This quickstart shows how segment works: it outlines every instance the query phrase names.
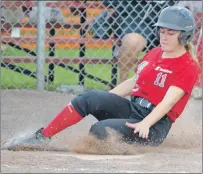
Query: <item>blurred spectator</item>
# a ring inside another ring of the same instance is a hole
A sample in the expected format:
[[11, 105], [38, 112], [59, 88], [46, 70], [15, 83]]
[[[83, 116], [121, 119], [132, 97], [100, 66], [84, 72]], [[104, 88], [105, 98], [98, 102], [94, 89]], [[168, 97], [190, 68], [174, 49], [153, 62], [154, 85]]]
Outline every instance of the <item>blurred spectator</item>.
[[12, 31], [13, 26], [18, 23], [22, 23], [23, 21], [24, 15], [21, 7], [17, 7], [13, 6], [7, 7], [1, 6], [0, 9], [0, 16], [1, 24], [8, 23], [7, 28], [5, 28], [1, 27], [1, 32], [5, 35], [11, 36], [10, 35]]
[[1, 11], [0, 9], [1, 15], [1, 22], [4, 23], [8, 23], [12, 24], [21, 23], [23, 22], [23, 19], [24, 15], [21, 7], [17, 7], [13, 6], [7, 7], [1, 6]]
[[[23, 6], [16, 6], [16, 8], [14, 5], [7, 7], [1, 6], [0, 9], [0, 16], [1, 24], [7, 23], [6, 28], [2, 27], [1, 30], [1, 32], [4, 36], [19, 37], [20, 33], [20, 29], [13, 26], [18, 23], [23, 24], [25, 21], [24, 22], [24, 17], [28, 16], [28, 21], [25, 22], [27, 22], [34, 25], [35, 24], [37, 23], [37, 14], [38, 8], [36, 7], [28, 7], [21, 5]], [[61, 8], [57, 8], [45, 7], [45, 19], [47, 23], [58, 23], [62, 24], [65, 23], [65, 18], [60, 9]], [[6, 45], [2, 46], [1, 44], [1, 52], [5, 50], [6, 50], [7, 46]]]
[[[7, 7], [1, 6], [0, 9], [0, 18], [1, 24], [7, 23], [8, 24], [6, 28], [2, 27], [1, 28], [1, 34], [5, 36], [10, 36], [13, 31], [13, 28], [14, 30], [17, 29], [12, 26], [16, 24], [17, 23], [22, 23], [23, 21], [23, 19], [24, 15], [22, 10], [21, 7], [17, 7], [13, 6]], [[0, 53], [3, 54], [8, 48], [8, 46], [2, 43], [0, 47]]]
[[[177, 2], [172, 0], [166, 1], [139, 1], [133, 0], [129, 1], [125, 0], [121, 1], [113, 0], [101, 0], [107, 9], [102, 12], [96, 19], [92, 24], [91, 27], [94, 32], [94, 37], [100, 39], [107, 39], [112, 36], [119, 40], [114, 46], [114, 57], [119, 58], [120, 68], [120, 76], [121, 82], [127, 79], [128, 73], [133, 66], [137, 61], [138, 55], [140, 51], [147, 51], [160, 44], [156, 38], [156, 33], [155, 28], [151, 26], [157, 21], [160, 11], [165, 7], [174, 5]], [[121, 50], [118, 48], [121, 47]]]
[[[45, 7], [45, 19], [47, 23], [57, 23], [64, 24], [65, 22], [65, 18], [60, 9], [61, 8], [57, 8]], [[38, 7], [34, 7], [26, 8], [24, 5], [22, 8], [26, 16], [28, 16], [29, 20], [28, 22], [34, 24], [36, 24], [37, 20], [37, 15]]]
[[196, 54], [197, 60], [199, 64], [200, 70], [199, 77], [197, 81], [194, 89], [192, 95], [194, 98], [198, 99], [202, 98], [202, 1], [181, 1], [176, 5], [180, 6], [185, 7], [192, 11], [194, 15], [196, 22], [196, 29], [194, 35], [195, 33], [195, 38], [193, 42], [194, 46], [195, 46], [194, 50]]

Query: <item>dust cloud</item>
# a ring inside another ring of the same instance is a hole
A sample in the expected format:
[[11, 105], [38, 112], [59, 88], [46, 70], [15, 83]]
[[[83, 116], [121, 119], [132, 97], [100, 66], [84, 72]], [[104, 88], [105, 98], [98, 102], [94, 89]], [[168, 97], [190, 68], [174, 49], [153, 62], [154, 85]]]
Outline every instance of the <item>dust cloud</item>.
[[143, 153], [154, 152], [170, 152], [174, 151], [176, 152], [181, 151], [185, 151], [192, 152], [190, 151], [198, 152], [202, 152], [202, 111], [196, 109], [195, 103], [189, 103], [183, 114], [176, 121], [173, 125], [167, 137], [161, 145], [157, 147], [142, 147], [122, 142], [120, 136], [113, 131], [109, 129], [109, 138], [105, 141], [98, 140], [91, 136], [86, 136], [77, 141], [71, 146], [69, 150], [73, 152], [81, 153], [94, 154], [123, 155], [131, 155]]

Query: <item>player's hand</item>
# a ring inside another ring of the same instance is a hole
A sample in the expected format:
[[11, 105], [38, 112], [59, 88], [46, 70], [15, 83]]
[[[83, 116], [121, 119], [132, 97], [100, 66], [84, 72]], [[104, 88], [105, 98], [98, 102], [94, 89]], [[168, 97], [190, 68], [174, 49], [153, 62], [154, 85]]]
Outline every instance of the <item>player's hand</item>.
[[144, 122], [142, 121], [138, 123], [128, 123], [127, 121], [125, 125], [130, 128], [134, 129], [134, 133], [139, 133], [139, 137], [141, 137], [145, 139], [149, 138], [148, 137], [150, 126]]

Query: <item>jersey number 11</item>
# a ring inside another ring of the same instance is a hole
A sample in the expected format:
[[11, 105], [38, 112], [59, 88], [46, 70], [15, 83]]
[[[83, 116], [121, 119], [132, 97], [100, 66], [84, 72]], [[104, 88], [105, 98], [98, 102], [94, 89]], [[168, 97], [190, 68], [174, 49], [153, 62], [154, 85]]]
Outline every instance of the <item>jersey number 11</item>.
[[154, 85], [161, 87], [164, 87], [164, 84], [167, 77], [167, 74], [163, 74], [161, 71], [159, 74], [158, 72], [155, 82], [154, 80]]

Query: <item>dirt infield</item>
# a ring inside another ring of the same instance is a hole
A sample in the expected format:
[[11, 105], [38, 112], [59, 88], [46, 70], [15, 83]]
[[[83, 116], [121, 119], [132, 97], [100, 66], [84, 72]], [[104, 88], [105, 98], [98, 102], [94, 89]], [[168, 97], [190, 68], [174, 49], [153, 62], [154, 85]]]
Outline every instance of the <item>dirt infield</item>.
[[[146, 172], [161, 173], [165, 172], [170, 173], [190, 173], [202, 173], [202, 101], [191, 99], [188, 104], [182, 116], [173, 126], [169, 135], [163, 144], [158, 148], [136, 148], [132, 146], [119, 143], [113, 134], [108, 144], [103, 144], [88, 136], [88, 131], [91, 125], [97, 121], [94, 117], [89, 116], [79, 123], [65, 130], [53, 138], [49, 145], [43, 149], [38, 148], [30, 150], [24, 149], [17, 149], [10, 150], [1, 149], [1, 173], [45, 173], [49, 172], [54, 173], [92, 173], [96, 172], [107, 173], [141, 173]], [[30, 90], [1, 90], [1, 148], [11, 138], [32, 132], [46, 125], [74, 96], [66, 94], [51, 92], [38, 92]]]

